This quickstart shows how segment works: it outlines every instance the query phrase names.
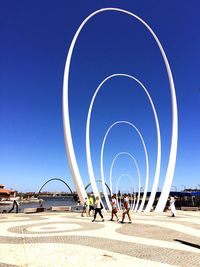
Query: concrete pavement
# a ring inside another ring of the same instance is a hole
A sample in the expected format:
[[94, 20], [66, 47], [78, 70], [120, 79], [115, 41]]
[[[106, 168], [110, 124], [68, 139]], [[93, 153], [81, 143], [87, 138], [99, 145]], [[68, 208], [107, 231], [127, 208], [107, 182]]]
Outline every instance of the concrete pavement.
[[100, 266], [121, 266], [125, 264], [126, 267], [133, 266], [191, 266], [195, 267], [200, 266], [200, 212], [177, 211], [177, 216], [173, 219], [168, 211], [160, 214], [152, 213], [131, 213], [133, 224], [122, 224], [109, 221], [110, 217], [110, 213], [104, 213], [105, 221], [102, 223], [99, 217], [96, 222], [91, 223], [92, 217], [81, 217], [80, 213], [64, 212], [46, 212], [31, 214], [0, 214], [0, 266], [59, 266]]

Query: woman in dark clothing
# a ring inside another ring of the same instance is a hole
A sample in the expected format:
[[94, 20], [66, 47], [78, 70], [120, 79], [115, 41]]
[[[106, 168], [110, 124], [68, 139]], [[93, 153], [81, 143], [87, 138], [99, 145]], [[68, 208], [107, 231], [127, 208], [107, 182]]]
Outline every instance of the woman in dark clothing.
[[95, 206], [94, 219], [91, 221], [94, 222], [95, 221], [97, 213], [99, 213], [99, 214], [102, 219], [102, 223], [104, 220], [103, 216], [101, 212], [101, 211], [103, 207], [103, 205], [101, 204], [99, 196], [97, 196], [95, 200]]
[[16, 208], [16, 213], [18, 213], [18, 208], [19, 204], [17, 200], [18, 199], [15, 195], [13, 199], [13, 204], [12, 208], [7, 212], [10, 213], [14, 210], [15, 206]]

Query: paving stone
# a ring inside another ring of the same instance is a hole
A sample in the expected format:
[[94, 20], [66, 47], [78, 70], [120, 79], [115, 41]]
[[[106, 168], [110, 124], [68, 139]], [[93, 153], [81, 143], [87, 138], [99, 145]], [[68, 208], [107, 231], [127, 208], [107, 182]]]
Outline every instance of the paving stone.
[[[111, 218], [109, 213], [104, 213], [105, 222], [101, 222], [101, 218], [97, 218], [98, 222], [92, 223], [92, 217], [82, 217], [77, 213], [58, 213], [44, 212], [41, 214], [12, 214], [0, 216], [0, 245], [2, 249], [5, 244], [9, 248], [10, 258], [16, 255], [16, 246], [19, 246], [21, 250], [17, 255], [17, 262], [26, 262], [26, 264], [20, 265], [7, 264], [9, 258], [6, 259], [6, 263], [0, 261], [0, 266], [28, 266], [33, 260], [34, 255], [32, 251], [37, 251], [37, 255], [42, 255], [43, 250], [50, 248], [46, 245], [42, 249], [39, 245], [38, 251], [36, 245], [43, 244], [51, 244], [56, 246], [58, 254], [59, 248], [62, 244], [81, 246], [94, 249], [106, 251], [103, 255], [110, 255], [109, 253], [117, 253], [118, 257], [129, 256], [135, 259], [141, 259], [147, 262], [146, 267], [150, 261], [157, 263], [164, 263], [176, 266], [189, 267], [187, 266], [200, 267], [200, 235], [199, 226], [200, 212], [187, 213], [182, 211], [174, 220], [166, 213], [159, 215], [153, 213], [147, 214], [132, 214], [133, 224], [126, 223], [122, 225], [115, 222], [107, 221]], [[49, 266], [55, 266], [59, 261], [55, 253], [55, 262]], [[63, 261], [67, 260], [67, 250], [65, 255], [63, 255]], [[187, 233], [181, 229], [189, 229]], [[172, 225], [174, 229], [169, 229]], [[74, 255], [74, 257], [79, 257], [79, 255]]]

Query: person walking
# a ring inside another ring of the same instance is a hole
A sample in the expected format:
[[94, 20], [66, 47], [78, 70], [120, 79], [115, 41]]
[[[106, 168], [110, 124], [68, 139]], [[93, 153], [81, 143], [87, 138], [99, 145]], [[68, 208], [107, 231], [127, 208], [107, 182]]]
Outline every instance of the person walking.
[[83, 208], [81, 216], [84, 217], [83, 213], [84, 214], [85, 212], [87, 216], [88, 215], [87, 211], [88, 207], [88, 198], [86, 197], [84, 201]]
[[91, 212], [92, 209], [93, 213], [93, 217], [94, 215], [94, 197], [92, 192], [89, 196], [89, 208], [88, 215], [91, 216], [90, 212]]
[[111, 201], [112, 210], [111, 213], [111, 217], [110, 221], [114, 221], [113, 217], [115, 216], [117, 219], [118, 222], [119, 220], [119, 219], [117, 215], [118, 209], [117, 208], [116, 195], [113, 195]]
[[175, 197], [170, 196], [169, 199], [170, 208], [172, 215], [172, 217], [175, 217], [176, 213], [175, 202], [176, 201]]
[[95, 204], [94, 215], [94, 220], [93, 218], [92, 222], [95, 222], [97, 214], [98, 213], [102, 219], [102, 223], [104, 220], [103, 216], [101, 212], [101, 211], [103, 208], [103, 206], [100, 200], [99, 196], [97, 196], [95, 200]]
[[129, 199], [126, 193], [125, 195], [124, 193], [123, 198], [123, 208], [122, 219], [121, 223], [124, 223], [125, 215], [127, 215], [129, 219], [129, 223], [132, 223], [130, 213], [130, 206]]
[[15, 192], [13, 199], [13, 204], [12, 208], [7, 212], [10, 213], [14, 210], [15, 207], [16, 209], [16, 213], [18, 213], [18, 209], [19, 205], [18, 200], [20, 198], [16, 197], [16, 193]]

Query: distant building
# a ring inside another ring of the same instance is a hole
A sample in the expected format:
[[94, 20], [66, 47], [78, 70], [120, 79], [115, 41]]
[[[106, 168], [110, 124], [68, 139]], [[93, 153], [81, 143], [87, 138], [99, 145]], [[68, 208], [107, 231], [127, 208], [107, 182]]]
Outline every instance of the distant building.
[[10, 197], [10, 196], [14, 195], [14, 193], [15, 191], [7, 189], [4, 188], [4, 185], [0, 184], [0, 198], [6, 197]]

